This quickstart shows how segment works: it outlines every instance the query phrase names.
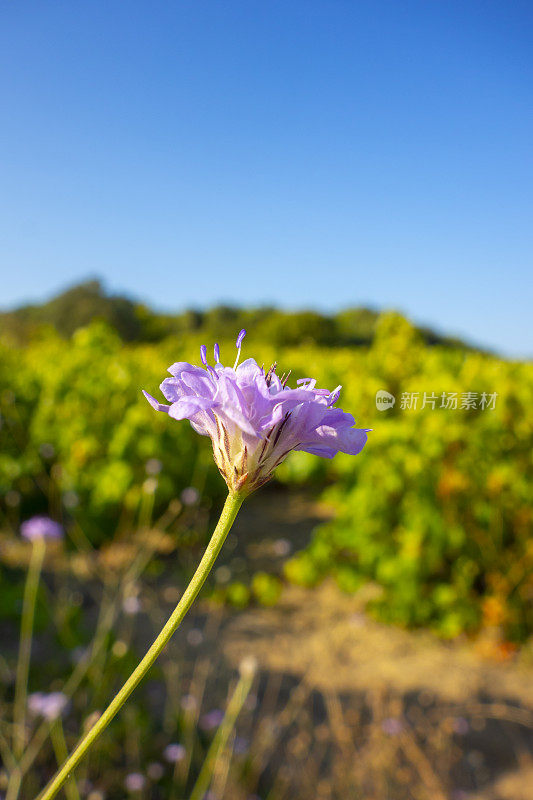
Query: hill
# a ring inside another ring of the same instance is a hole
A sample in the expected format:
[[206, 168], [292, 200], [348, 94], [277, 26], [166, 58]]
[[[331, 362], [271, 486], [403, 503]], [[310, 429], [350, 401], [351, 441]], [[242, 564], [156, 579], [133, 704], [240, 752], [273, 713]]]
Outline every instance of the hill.
[[[307, 342], [328, 347], [372, 344], [379, 311], [364, 307], [346, 308], [331, 316], [314, 310], [287, 311], [267, 306], [248, 309], [235, 306], [220, 305], [209, 309], [189, 309], [173, 314], [158, 313], [148, 306], [126, 296], [109, 294], [100, 280], [94, 279], [73, 286], [44, 303], [36, 305], [27, 305], [0, 313], [0, 336], [6, 336], [18, 344], [23, 344], [47, 328], [52, 328], [63, 338], [70, 338], [75, 331], [96, 319], [103, 320], [115, 330], [124, 342], [159, 342], [170, 336], [198, 333], [205, 335], [207, 341], [233, 337], [238, 330], [244, 327], [249, 331], [249, 339], [268, 341], [275, 345], [295, 345]], [[425, 343], [469, 347], [463, 341], [441, 335], [430, 328], [417, 328]]]

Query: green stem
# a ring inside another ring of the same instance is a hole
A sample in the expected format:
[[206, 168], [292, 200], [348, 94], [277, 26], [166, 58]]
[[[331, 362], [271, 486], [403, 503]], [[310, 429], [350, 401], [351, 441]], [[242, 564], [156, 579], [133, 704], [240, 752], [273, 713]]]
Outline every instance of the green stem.
[[229, 493], [218, 523], [199, 565], [181, 599], [152, 645], [128, 679], [98, 720], [82, 739], [68, 759], [40, 795], [38, 800], [51, 800], [56, 795], [71, 773], [77, 766], [93, 743], [106, 728], [128, 698], [147, 673], [176, 630], [197, 596], [213, 566], [244, 499], [243, 495]]
[[[81, 683], [96, 656], [104, 645], [106, 633], [111, 629], [116, 615], [116, 609], [114, 605], [108, 605], [101, 602], [95, 634], [90, 649], [84, 655], [63, 687], [62, 692], [67, 698], [71, 698]], [[44, 719], [38, 727], [25, 750], [20, 762], [20, 770], [24, 776], [30, 768], [50, 733], [50, 722]]]
[[[89, 649], [78, 664], [62, 689], [63, 694], [70, 699], [77, 689], [88, 671], [98, 656], [105, 643], [107, 635], [111, 628], [118, 612], [118, 602], [116, 598], [112, 603], [101, 602], [95, 635]], [[50, 733], [50, 722], [44, 719], [35, 732], [24, 752], [19, 765], [22, 776], [29, 770]], [[141, 574], [149, 557], [144, 555], [142, 559], [137, 558], [129, 568], [122, 583], [135, 579]], [[121, 585], [119, 595], [123, 592], [123, 586]]]
[[8, 786], [6, 796], [6, 800], [16, 800], [19, 794], [22, 781], [22, 776], [21, 771], [17, 768], [16, 770], [10, 773], [9, 778]]
[[225, 749], [230, 735], [234, 728], [239, 714], [250, 691], [254, 676], [252, 670], [241, 676], [233, 694], [228, 704], [225, 716], [215, 735], [207, 754], [189, 800], [200, 800], [204, 797], [212, 782], [218, 759]]
[[[63, 728], [61, 717], [59, 716], [52, 726], [50, 731], [52, 743], [58, 766], [62, 764], [68, 756], [68, 751]], [[80, 800], [80, 796], [74, 778], [70, 778], [65, 785], [65, 793], [68, 800]]]
[[13, 747], [15, 758], [20, 759], [24, 750], [27, 689], [32, 642], [35, 608], [42, 565], [46, 547], [44, 538], [40, 537], [34, 540], [24, 591], [18, 659], [17, 663], [14, 705], [14, 736]]

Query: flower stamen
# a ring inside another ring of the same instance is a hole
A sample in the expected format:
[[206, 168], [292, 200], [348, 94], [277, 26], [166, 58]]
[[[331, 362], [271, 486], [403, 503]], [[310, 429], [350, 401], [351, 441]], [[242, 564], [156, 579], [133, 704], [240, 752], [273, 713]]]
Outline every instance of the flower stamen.
[[290, 369], [287, 373], [282, 376], [281, 380], [281, 384], [283, 388], [286, 388], [289, 379], [292, 372]]
[[270, 387], [272, 381], [272, 377], [274, 376], [277, 365], [277, 362], [274, 362], [271, 366], [268, 372], [265, 377], [266, 384]]
[[237, 337], [236, 343], [237, 351], [237, 355], [233, 369], [236, 369], [239, 362], [242, 344], [242, 342], [246, 334], [246, 330], [242, 328]]

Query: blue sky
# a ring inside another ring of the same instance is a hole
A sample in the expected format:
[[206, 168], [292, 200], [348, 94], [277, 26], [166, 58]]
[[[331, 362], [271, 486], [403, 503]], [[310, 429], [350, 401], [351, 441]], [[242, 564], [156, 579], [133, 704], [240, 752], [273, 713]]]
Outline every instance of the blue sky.
[[42, 299], [87, 276], [102, 276], [111, 290], [127, 292], [162, 309], [227, 302], [333, 309], [356, 304], [399, 308], [415, 319], [515, 356], [531, 354], [533, 207], [533, 7], [530, 2], [475, 0], [169, 0], [116, 0], [0, 2], [0, 266], [2, 273], [0, 308]]

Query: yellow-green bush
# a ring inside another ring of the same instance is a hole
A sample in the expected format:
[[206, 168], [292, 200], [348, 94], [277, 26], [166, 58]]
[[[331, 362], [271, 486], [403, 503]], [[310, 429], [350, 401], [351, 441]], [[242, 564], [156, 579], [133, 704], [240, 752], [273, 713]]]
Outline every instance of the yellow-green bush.
[[[358, 458], [341, 455], [330, 461], [294, 452], [278, 471], [278, 480], [295, 485], [314, 486], [336, 510], [335, 520], [319, 527], [307, 552], [296, 555], [285, 567], [289, 579], [308, 585], [331, 573], [347, 591], [356, 588], [363, 578], [374, 580], [384, 588], [375, 610], [384, 618], [397, 623], [431, 625], [447, 636], [485, 624], [497, 624], [513, 639], [522, 640], [532, 628], [531, 610], [533, 561], [532, 524], [533, 367], [466, 350], [427, 346], [409, 322], [391, 313], [379, 319], [372, 348], [320, 348], [306, 345], [278, 349], [265, 342], [244, 351], [266, 365], [277, 360], [280, 373], [292, 369], [291, 383], [299, 376], [316, 377], [323, 387], [343, 386], [340, 404], [355, 415], [358, 426], [373, 428], [366, 448]], [[149, 459], [159, 459], [164, 467], [157, 477], [156, 512], [191, 484], [200, 490], [205, 502], [221, 499], [225, 487], [212, 461], [209, 441], [196, 435], [186, 422], [177, 423], [153, 411], [140, 394], [143, 387], [155, 394], [169, 364], [177, 360], [198, 361], [199, 339], [193, 335], [152, 345], [123, 343], [104, 323], [94, 323], [76, 333], [69, 343], [50, 333], [19, 350], [0, 345], [0, 396], [1, 408], [0, 487], [7, 521], [15, 525], [28, 514], [49, 509], [55, 516], [76, 517], [95, 544], [115, 530], [117, 518], [136, 514]], [[494, 410], [455, 410], [439, 408], [400, 409], [402, 392], [457, 392], [498, 393]], [[383, 388], [397, 397], [395, 408], [378, 412], [374, 395]], [[275, 587], [264, 581], [253, 589], [257, 595], [273, 597]], [[223, 360], [232, 363], [234, 342], [222, 343]]]
[[[293, 579], [307, 584], [327, 574], [338, 574], [340, 585], [349, 586], [352, 572], [354, 589], [362, 576], [376, 581], [385, 589], [374, 605], [382, 619], [402, 624], [431, 625], [448, 637], [483, 624], [498, 624], [510, 639], [522, 640], [533, 628], [532, 609], [533, 540], [532, 536], [533, 368], [527, 364], [507, 362], [487, 355], [424, 347], [405, 321], [392, 315], [382, 318], [374, 346], [366, 352], [339, 352], [329, 357], [327, 367], [320, 372], [318, 356], [310, 370], [313, 374], [336, 374], [343, 383], [342, 405], [356, 411], [358, 422], [373, 428], [367, 447], [358, 458], [340, 455], [328, 467], [329, 486], [323, 495], [338, 511], [334, 520], [318, 528], [310, 548], [287, 565], [286, 572]], [[423, 392], [498, 393], [493, 410], [431, 409], [403, 410], [398, 407], [402, 392]], [[310, 457], [303, 456], [282, 470], [285, 480], [308, 479], [323, 468]], [[396, 394], [397, 402], [393, 410], [377, 411], [374, 393], [380, 388]]]

